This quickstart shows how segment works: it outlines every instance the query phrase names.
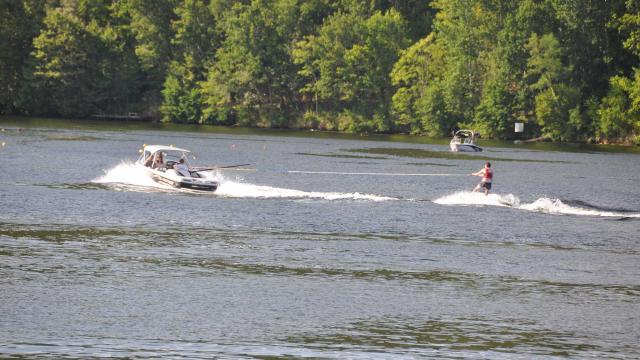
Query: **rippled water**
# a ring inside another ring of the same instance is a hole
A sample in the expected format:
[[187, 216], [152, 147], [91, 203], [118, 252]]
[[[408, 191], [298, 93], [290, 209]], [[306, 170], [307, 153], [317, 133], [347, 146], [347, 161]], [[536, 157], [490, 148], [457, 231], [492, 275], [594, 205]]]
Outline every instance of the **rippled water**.
[[[0, 119], [0, 208], [0, 357], [53, 358], [121, 357], [146, 358], [454, 358], [596, 358], [627, 359], [640, 358], [640, 154], [633, 152], [603, 152], [563, 147], [506, 147], [492, 142], [483, 155], [452, 157], [444, 143], [374, 141], [340, 136], [236, 130], [185, 131], [179, 127], [39, 121], [22, 122]], [[249, 167], [210, 174], [222, 183], [215, 193], [179, 190], [157, 184], [132, 165], [142, 144], [172, 144], [196, 151], [198, 165], [253, 164]], [[488, 196], [469, 192], [478, 180], [465, 175], [481, 168], [486, 157], [491, 159], [495, 173], [494, 192]]]

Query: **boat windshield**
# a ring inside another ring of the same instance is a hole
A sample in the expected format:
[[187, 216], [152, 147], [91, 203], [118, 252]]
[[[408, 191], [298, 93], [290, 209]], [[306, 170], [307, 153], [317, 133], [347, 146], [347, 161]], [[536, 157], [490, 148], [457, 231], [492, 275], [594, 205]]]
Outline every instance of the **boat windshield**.
[[142, 164], [148, 167], [152, 167], [152, 164], [156, 163], [162, 166], [155, 166], [158, 167], [164, 167], [169, 169], [171, 168], [182, 159], [184, 159], [184, 163], [189, 167], [191, 166], [187, 154], [182, 152], [176, 151], [159, 151], [153, 152], [147, 151], [143, 151], [141, 155], [137, 161]]
[[164, 159], [166, 168], [170, 169], [182, 159], [184, 159], [184, 163], [189, 167], [190, 167], [189, 159], [188, 158], [187, 153], [185, 153], [177, 151], [164, 151], [162, 152]]

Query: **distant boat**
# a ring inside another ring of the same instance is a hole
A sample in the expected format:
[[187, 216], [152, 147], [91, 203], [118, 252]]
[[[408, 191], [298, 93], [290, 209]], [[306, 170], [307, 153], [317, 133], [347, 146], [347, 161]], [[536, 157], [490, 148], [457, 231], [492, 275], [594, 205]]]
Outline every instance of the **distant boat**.
[[456, 152], [480, 152], [484, 150], [475, 144], [475, 138], [477, 135], [477, 133], [471, 130], [459, 130], [455, 132], [455, 133], [450, 143], [450, 147], [451, 151]]
[[144, 147], [141, 155], [135, 164], [145, 169], [156, 182], [168, 184], [177, 188], [187, 188], [200, 190], [215, 191], [220, 184], [216, 181], [204, 178], [197, 172], [211, 169], [195, 168], [190, 167], [187, 159], [187, 155], [192, 152], [188, 150], [169, 146], [157, 145], [149, 145]]

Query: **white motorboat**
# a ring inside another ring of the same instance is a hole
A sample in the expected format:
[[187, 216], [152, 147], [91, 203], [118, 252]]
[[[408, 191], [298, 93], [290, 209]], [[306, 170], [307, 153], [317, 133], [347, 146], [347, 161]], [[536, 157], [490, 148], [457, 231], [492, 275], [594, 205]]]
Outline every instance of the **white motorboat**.
[[144, 147], [141, 155], [136, 162], [137, 165], [143, 167], [151, 176], [157, 182], [168, 184], [177, 188], [187, 188], [200, 190], [215, 191], [220, 184], [216, 181], [202, 177], [203, 176], [198, 172], [212, 169], [196, 168], [191, 167], [188, 160], [188, 155], [192, 152], [188, 150], [170, 146], [156, 145], [149, 145]]
[[451, 151], [456, 152], [480, 152], [484, 150], [475, 144], [475, 138], [478, 134], [471, 130], [459, 130], [455, 132], [455, 133], [450, 143], [450, 147]]

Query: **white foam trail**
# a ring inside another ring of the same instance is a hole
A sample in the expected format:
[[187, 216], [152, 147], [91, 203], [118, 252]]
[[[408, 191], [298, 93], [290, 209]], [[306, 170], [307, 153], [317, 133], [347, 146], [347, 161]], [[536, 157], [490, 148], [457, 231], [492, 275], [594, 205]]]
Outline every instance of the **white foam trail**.
[[524, 204], [519, 207], [521, 209], [552, 214], [582, 215], [591, 216], [614, 217], [627, 217], [640, 218], [640, 214], [636, 214], [608, 211], [571, 206], [564, 203], [560, 199], [540, 198], [529, 204]]
[[481, 192], [460, 191], [437, 199], [432, 202], [444, 205], [479, 205], [502, 206], [517, 207], [519, 204], [519, 199], [512, 194], [504, 195], [500, 195], [494, 193], [487, 195]]
[[389, 173], [367, 172], [343, 172], [321, 171], [305, 171], [291, 170], [287, 173], [310, 174], [319, 174], [342, 175], [363, 175], [386, 176], [466, 176], [466, 174], [458, 174], [436, 173]]
[[[310, 192], [298, 190], [251, 184], [230, 180], [226, 180], [219, 172], [201, 172], [205, 177], [219, 181], [220, 185], [214, 194], [220, 196], [239, 198], [308, 198], [330, 200], [357, 200], [378, 201], [397, 200], [394, 198], [369, 194], [353, 193], [323, 192]], [[127, 162], [122, 162], [113, 168], [106, 171], [104, 175], [91, 181], [95, 183], [112, 183], [157, 188], [168, 190], [184, 192], [192, 192], [187, 189], [176, 189], [168, 185], [158, 183], [152, 179], [146, 171], [133, 163]], [[208, 194], [203, 192], [197, 193]]]
[[130, 162], [123, 161], [115, 167], [105, 171], [105, 174], [91, 181], [95, 183], [114, 183], [141, 186], [166, 188], [167, 187], [154, 181], [144, 169]]
[[329, 200], [359, 200], [378, 201], [395, 200], [395, 198], [381, 196], [368, 194], [354, 193], [320, 192], [309, 192], [298, 190], [274, 187], [249, 184], [231, 181], [223, 181], [216, 192], [219, 195], [229, 197], [262, 198], [311, 198]]
[[611, 211], [606, 211], [567, 205], [558, 199], [540, 198], [529, 204], [520, 204], [520, 200], [513, 194], [502, 195], [493, 193], [486, 196], [480, 192], [461, 191], [453, 194], [441, 197], [432, 202], [443, 205], [477, 205], [494, 206], [511, 207], [523, 210], [552, 214], [565, 215], [595, 216], [610, 217], [627, 217], [640, 218], [640, 214], [634, 214]]

